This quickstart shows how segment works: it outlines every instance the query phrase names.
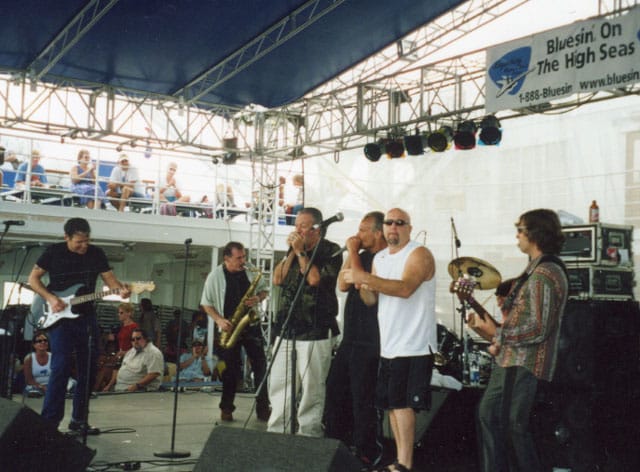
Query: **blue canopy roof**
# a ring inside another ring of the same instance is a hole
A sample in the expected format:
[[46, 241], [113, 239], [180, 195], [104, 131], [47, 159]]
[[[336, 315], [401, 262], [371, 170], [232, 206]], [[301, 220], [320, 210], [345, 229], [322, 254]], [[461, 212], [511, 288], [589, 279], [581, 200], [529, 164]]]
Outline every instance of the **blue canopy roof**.
[[[31, 64], [36, 75], [49, 63], [50, 67], [39, 79], [47, 82], [92, 83], [166, 95], [183, 94], [188, 100], [198, 93], [200, 101], [231, 106], [244, 106], [252, 103], [271, 108], [289, 103], [443, 13], [460, 4], [463, 0], [347, 0], [343, 1], [263, 0], [68, 0], [4, 0], [0, 6], [0, 70], [27, 71]], [[215, 66], [219, 67], [226, 80], [217, 81], [217, 76], [208, 77], [203, 88], [183, 90], [185, 86]], [[59, 48], [52, 47], [47, 57], [34, 62], [52, 42]], [[239, 54], [252, 40], [262, 37], [264, 41]], [[77, 15], [90, 4], [86, 17], [78, 22]], [[326, 14], [309, 21], [310, 16], [325, 10]], [[102, 9], [106, 12], [90, 20], [86, 19]], [[230, 65], [220, 66], [226, 58], [231, 58]], [[260, 48], [261, 55], [247, 61]], [[68, 36], [54, 41], [62, 31]], [[264, 36], [274, 25], [277, 29], [271, 34]], [[69, 43], [77, 34], [77, 43]], [[67, 47], [63, 50], [59, 45], [66, 42]], [[234, 74], [227, 72], [235, 67]]]

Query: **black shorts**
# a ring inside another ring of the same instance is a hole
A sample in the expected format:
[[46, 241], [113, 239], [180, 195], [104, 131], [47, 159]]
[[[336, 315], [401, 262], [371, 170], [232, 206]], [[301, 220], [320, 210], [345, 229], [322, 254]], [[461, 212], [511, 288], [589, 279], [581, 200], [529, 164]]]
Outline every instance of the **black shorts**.
[[430, 386], [433, 364], [433, 355], [412, 357], [402, 357], [390, 359], [382, 358], [380, 360], [376, 393], [376, 407], [383, 410], [394, 409], [412, 408], [416, 410], [428, 410], [430, 406]]

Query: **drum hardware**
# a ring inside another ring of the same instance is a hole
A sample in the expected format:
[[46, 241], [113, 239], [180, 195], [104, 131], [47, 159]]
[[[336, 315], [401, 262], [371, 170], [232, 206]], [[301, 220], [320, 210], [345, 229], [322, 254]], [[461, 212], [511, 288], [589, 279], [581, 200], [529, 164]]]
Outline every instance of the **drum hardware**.
[[[458, 257], [450, 262], [447, 270], [454, 281], [464, 281], [470, 283], [472, 287], [482, 290], [495, 289], [501, 284], [502, 280], [499, 271], [489, 263], [481, 259], [472, 257]], [[492, 358], [488, 353], [471, 353], [468, 347], [469, 336], [468, 332], [461, 328], [461, 336], [465, 339], [462, 343], [463, 350], [460, 354], [460, 362], [462, 370], [462, 383], [470, 384], [470, 371], [472, 354], [474, 358], [474, 368], [479, 367], [480, 373], [479, 385], [485, 384], [488, 380], [488, 374], [490, 374]], [[466, 297], [461, 295], [457, 290], [451, 290], [459, 295], [461, 305], [457, 310], [461, 313], [462, 327], [467, 323], [467, 302], [463, 299], [473, 300], [475, 305], [479, 305], [470, 295]], [[479, 306], [472, 306], [484, 320], [487, 315], [486, 310]], [[479, 382], [476, 377], [475, 382]]]

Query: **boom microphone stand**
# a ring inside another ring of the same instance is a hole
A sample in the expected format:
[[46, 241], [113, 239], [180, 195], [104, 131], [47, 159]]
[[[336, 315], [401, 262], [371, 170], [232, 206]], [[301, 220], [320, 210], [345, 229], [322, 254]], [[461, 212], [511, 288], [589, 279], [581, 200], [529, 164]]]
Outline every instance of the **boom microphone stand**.
[[[460, 338], [463, 344], [463, 358], [461, 363], [462, 369], [462, 382], [468, 384], [470, 380], [469, 352], [468, 351], [468, 335], [464, 328], [466, 323], [466, 304], [463, 301], [458, 309], [461, 317]], [[451, 217], [451, 226], [455, 244], [455, 254], [456, 260], [459, 256], [458, 249], [462, 246], [458, 236], [453, 217]], [[459, 278], [463, 276], [462, 272], [459, 268], [458, 276]]]
[[182, 323], [185, 306], [185, 302], [187, 275], [187, 270], [191, 243], [193, 239], [189, 238], [184, 241], [185, 247], [185, 257], [183, 278], [182, 297], [181, 310], [178, 322], [178, 331], [176, 355], [176, 373], [174, 391], [173, 422], [172, 422], [171, 449], [168, 451], [154, 452], [154, 456], [164, 458], [185, 458], [190, 456], [190, 451], [176, 451], [174, 447], [175, 443], [176, 424], [177, 414], [180, 372], [180, 354], [182, 338]]

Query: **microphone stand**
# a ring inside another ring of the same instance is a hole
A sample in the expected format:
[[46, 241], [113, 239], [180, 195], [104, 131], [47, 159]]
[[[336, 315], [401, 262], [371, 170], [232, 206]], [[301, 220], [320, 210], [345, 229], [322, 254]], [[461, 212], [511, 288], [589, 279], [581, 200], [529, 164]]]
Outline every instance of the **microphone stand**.
[[[466, 318], [466, 305], [462, 300], [460, 307], [457, 309], [461, 316], [460, 339], [463, 344], [463, 350], [461, 363], [462, 371], [462, 380], [463, 384], [469, 384], [470, 380], [469, 351], [468, 353], [468, 334], [465, 330], [464, 327], [467, 321]], [[461, 243], [458, 237], [453, 217], [451, 217], [451, 224], [452, 232], [455, 244], [455, 259], [459, 257], [458, 249], [461, 247]], [[464, 275], [459, 268], [458, 277], [460, 278]]]
[[[277, 344], [274, 348], [271, 358], [266, 370], [265, 375], [255, 392], [260, 392], [269, 376], [283, 340], [283, 333], [287, 332], [294, 309], [300, 298], [308, 274], [313, 264], [320, 242], [324, 237], [324, 232], [314, 248], [309, 258], [309, 262], [303, 274], [299, 277], [297, 289], [289, 307], [287, 315], [281, 329]], [[291, 435], [295, 434], [295, 429], [297, 408], [297, 404], [295, 398], [296, 395], [295, 368], [297, 357], [295, 346], [295, 330], [288, 331], [292, 337], [292, 343], [291, 362], [292, 362], [291, 373]]]
[[185, 247], [185, 257], [183, 278], [182, 297], [181, 308], [180, 315], [178, 319], [178, 333], [176, 351], [176, 373], [174, 391], [174, 399], [171, 442], [171, 449], [168, 451], [154, 452], [154, 456], [164, 458], [185, 458], [190, 456], [190, 451], [179, 451], [175, 450], [175, 438], [179, 388], [180, 374], [180, 361], [182, 337], [182, 331], [183, 317], [185, 306], [185, 301], [187, 277], [187, 270], [191, 243], [193, 239], [189, 238], [184, 241]]

